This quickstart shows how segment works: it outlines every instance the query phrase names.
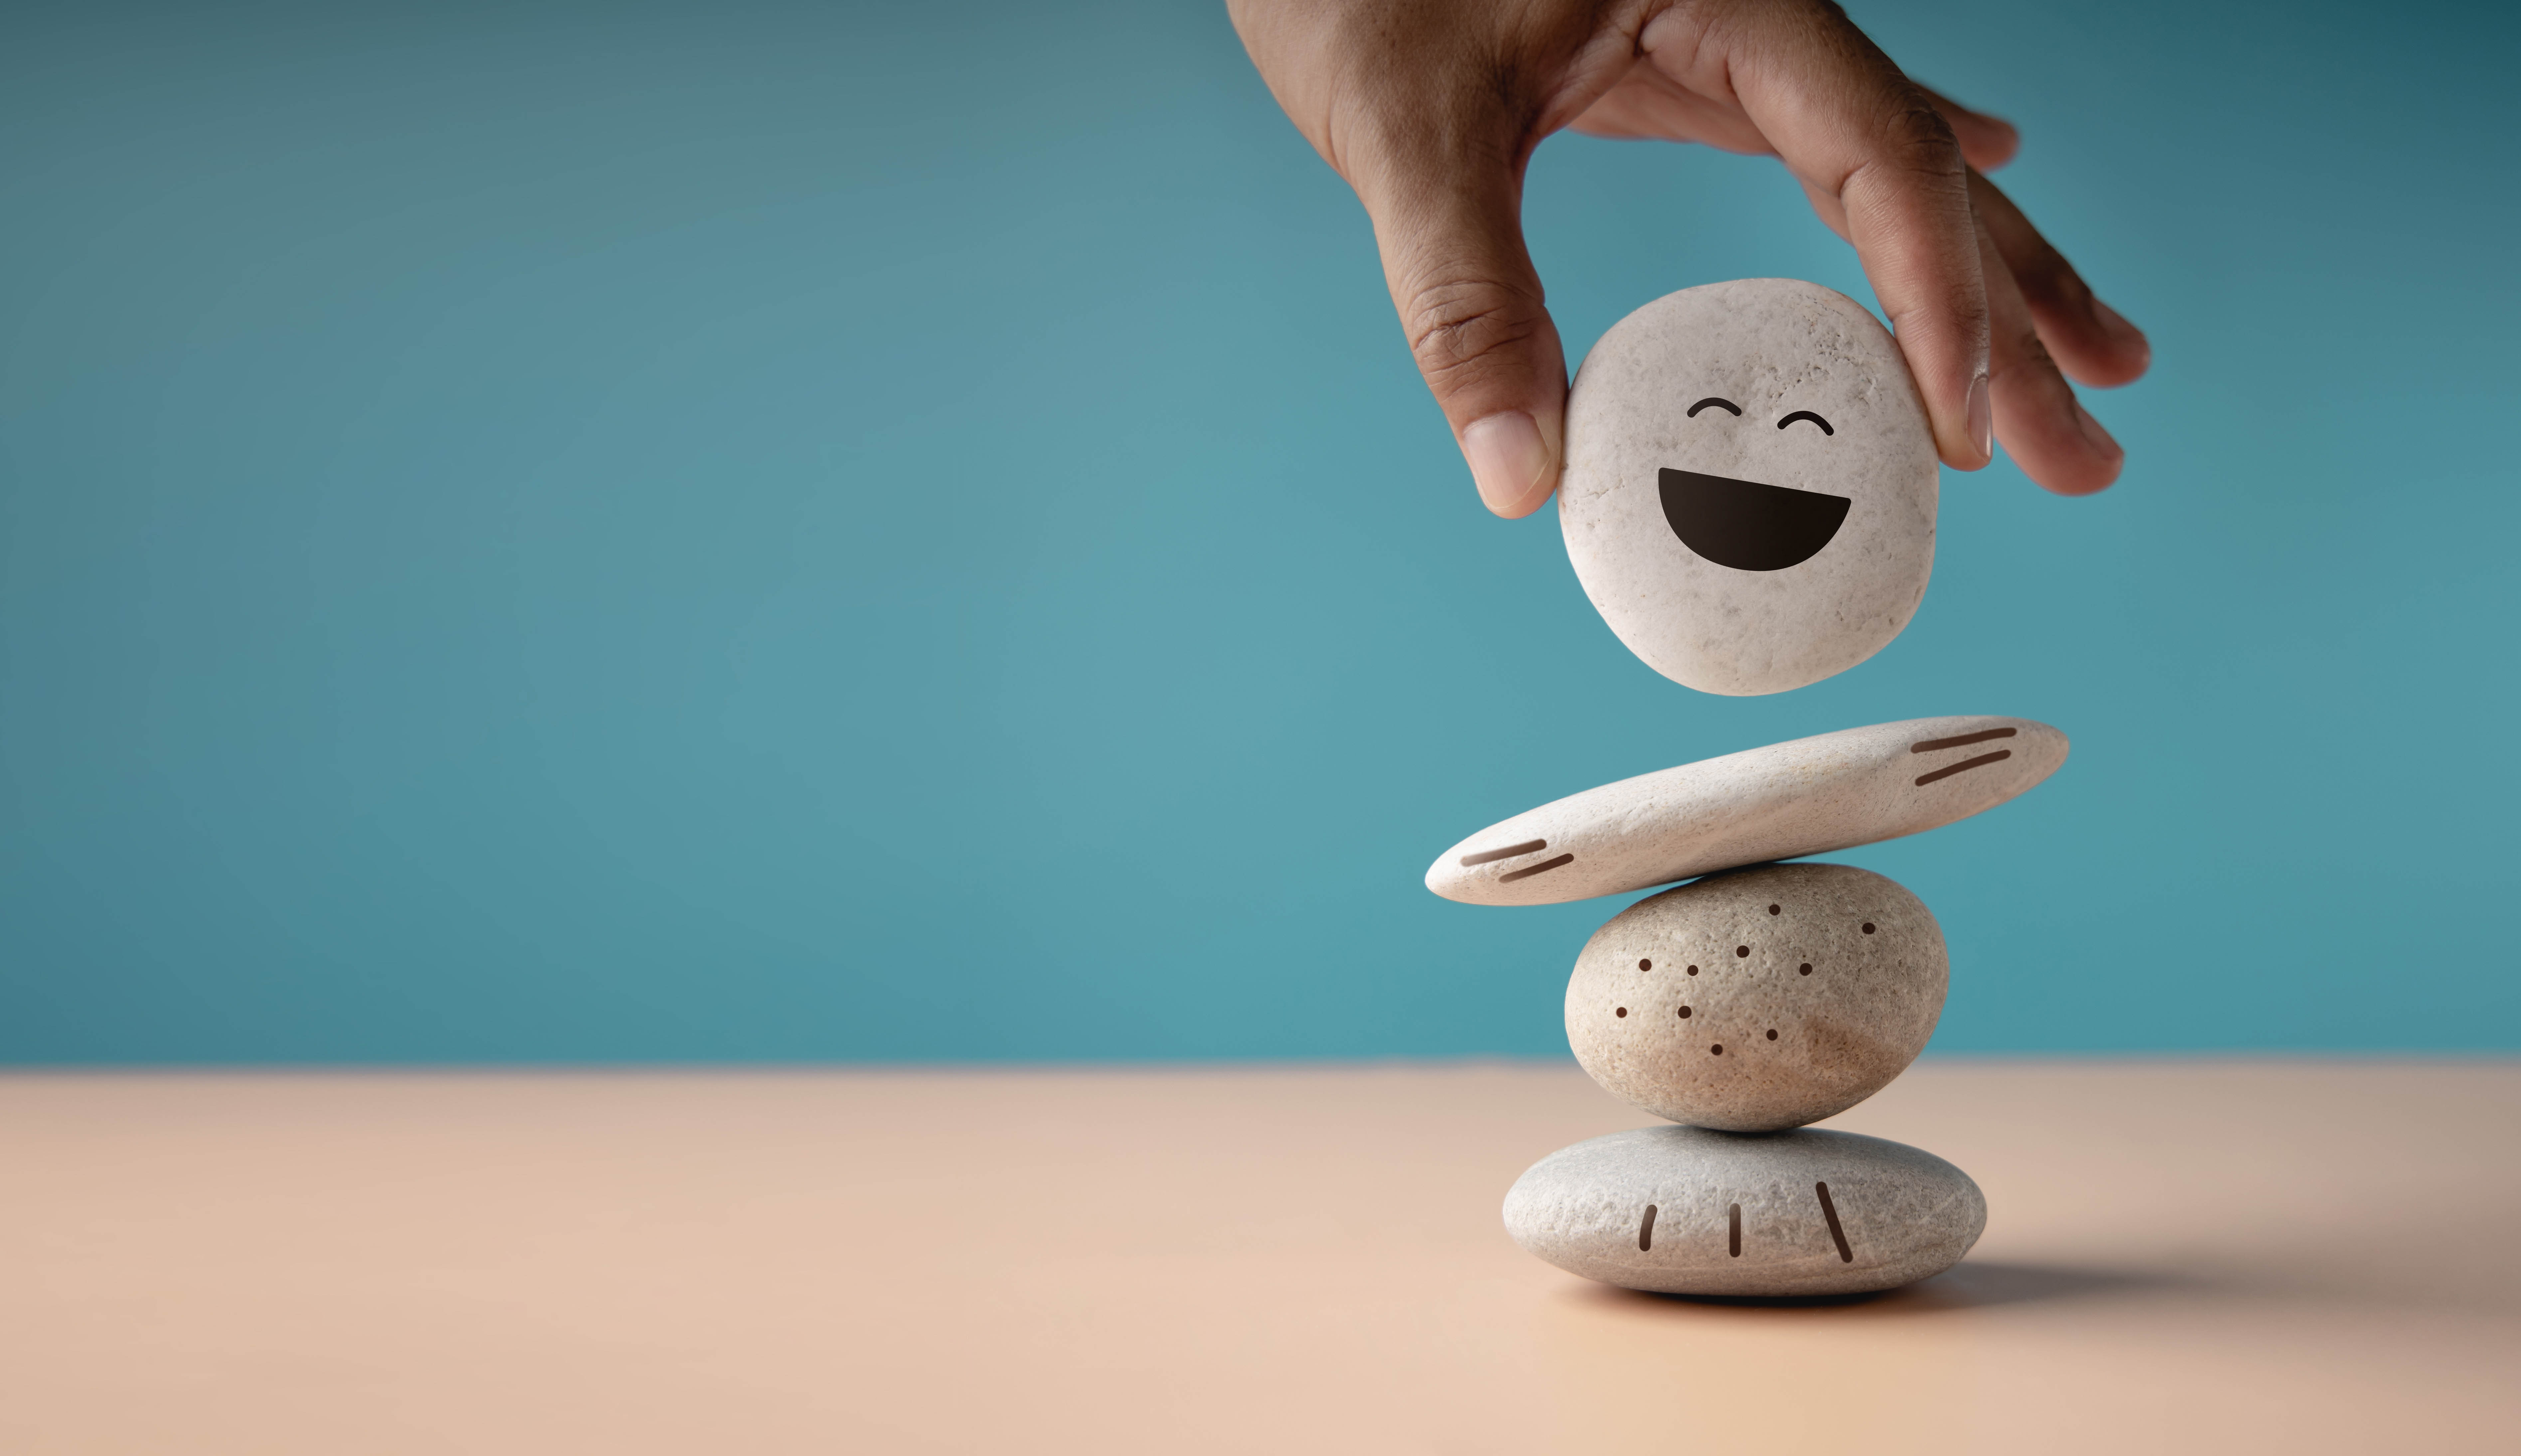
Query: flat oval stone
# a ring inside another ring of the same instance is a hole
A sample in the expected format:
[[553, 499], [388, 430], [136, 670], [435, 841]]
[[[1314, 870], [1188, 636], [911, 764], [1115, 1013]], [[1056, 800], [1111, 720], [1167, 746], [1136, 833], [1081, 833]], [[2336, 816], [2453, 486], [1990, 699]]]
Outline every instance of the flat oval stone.
[[1893, 1141], [1814, 1128], [1751, 1137], [1668, 1125], [1614, 1133], [1560, 1150], [1529, 1168], [1506, 1195], [1506, 1229], [1522, 1249], [1569, 1272], [1627, 1289], [1687, 1295], [1775, 1297], [1850, 1294], [1894, 1288], [1942, 1272], [1961, 1260], [1985, 1228], [1985, 1197], [1968, 1175], [1939, 1158]]
[[1583, 589], [1619, 639], [1658, 672], [1700, 691], [1734, 696], [1779, 693], [1828, 677], [1869, 658], [1903, 630], [1925, 593], [1934, 558], [1939, 465], [1926, 411], [1896, 341], [1860, 303], [1811, 282], [1756, 278], [1691, 288], [1652, 301], [1616, 324], [1591, 349], [1570, 389], [1559, 508], [1565, 545]]
[[1841, 864], [1768, 865], [1716, 876], [1641, 900], [1597, 930], [1579, 956], [1564, 1001], [1569, 1043], [1585, 1071], [1614, 1095], [1671, 1120], [1736, 1132], [1782, 1130], [1829, 1116], [1877, 1092], [1914, 1061], [1938, 1023], [1949, 979], [1946, 944], [1932, 914], [1911, 892], [1882, 875]]
[[1630, 891], [1732, 867], [1832, 851], [1927, 831], [1980, 812], [2025, 793], [2058, 769], [2069, 753], [2067, 736], [2051, 726], [2020, 718], [1964, 716], [1926, 718], [1846, 730], [1695, 762], [1591, 789], [1504, 820], [1455, 844], [1431, 866], [1424, 883], [1439, 896], [1479, 905], [1535, 905]]

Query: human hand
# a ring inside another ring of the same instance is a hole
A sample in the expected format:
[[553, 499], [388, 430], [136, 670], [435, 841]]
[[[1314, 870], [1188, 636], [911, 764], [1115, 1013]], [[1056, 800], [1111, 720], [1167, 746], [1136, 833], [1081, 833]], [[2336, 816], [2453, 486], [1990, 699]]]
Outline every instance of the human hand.
[[1828, 0], [1228, 0], [1231, 18], [1266, 83], [1306, 138], [1358, 194], [1374, 225], [1389, 287], [1421, 371], [1449, 422], [1489, 509], [1511, 519], [1539, 509], [1558, 482], [1567, 381], [1562, 348], [1521, 232], [1524, 170], [1538, 141], [1565, 126], [1602, 136], [1699, 141], [1734, 152], [1777, 156], [1803, 185], [1821, 219], [1855, 246], [1924, 398], [1942, 460], [1961, 471], [1985, 467], [1996, 438], [2031, 478], [2062, 495], [2096, 492], [2116, 479], [2124, 452], [2077, 401], [2066, 378], [2105, 387], [2136, 379], [2150, 360], [2145, 337], [2107, 306], [1984, 174], [2012, 157], [2014, 129], [1917, 86]]

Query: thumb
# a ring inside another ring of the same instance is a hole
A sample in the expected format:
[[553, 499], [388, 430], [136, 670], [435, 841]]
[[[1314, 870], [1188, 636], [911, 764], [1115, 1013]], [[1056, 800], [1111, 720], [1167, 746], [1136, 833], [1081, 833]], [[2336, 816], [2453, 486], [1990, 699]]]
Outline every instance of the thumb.
[[1422, 375], [1455, 434], [1483, 502], [1496, 515], [1510, 519], [1528, 516], [1544, 504], [1559, 481], [1567, 384], [1562, 348], [1520, 227], [1520, 178], [1507, 168], [1471, 175], [1400, 177], [1360, 192], [1373, 222], [1390, 290]]

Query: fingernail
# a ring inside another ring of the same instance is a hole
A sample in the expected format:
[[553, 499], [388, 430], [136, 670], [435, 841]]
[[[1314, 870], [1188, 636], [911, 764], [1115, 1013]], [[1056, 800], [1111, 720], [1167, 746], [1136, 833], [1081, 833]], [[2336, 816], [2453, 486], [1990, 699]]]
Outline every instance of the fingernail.
[[2123, 449], [2114, 438], [2079, 402], [2075, 407], [2079, 426], [2086, 439], [2096, 447], [2112, 457], [2123, 457]]
[[1982, 456], [1993, 458], [1993, 430], [1990, 380], [1986, 374], [1980, 374], [1973, 381], [1967, 397], [1966, 412], [1966, 426], [1971, 439]]
[[1506, 411], [1477, 420], [1462, 431], [1461, 446], [1484, 503], [1498, 516], [1517, 514], [1552, 464], [1551, 452], [1533, 417], [1524, 411]]

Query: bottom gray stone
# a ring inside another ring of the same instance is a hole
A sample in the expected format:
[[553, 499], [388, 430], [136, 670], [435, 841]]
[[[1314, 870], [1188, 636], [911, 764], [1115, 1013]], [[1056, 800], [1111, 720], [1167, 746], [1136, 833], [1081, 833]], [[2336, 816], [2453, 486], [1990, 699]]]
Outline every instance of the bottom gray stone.
[[1779, 1297], [1858, 1293], [1895, 1288], [1938, 1273], [1960, 1261], [1985, 1229], [1986, 1202], [1975, 1182], [1955, 1166], [1919, 1150], [1879, 1138], [1810, 1128], [1762, 1135], [1665, 1124], [1612, 1134], [1559, 1150], [1525, 1171], [1505, 1197], [1506, 1229], [1524, 1250], [1570, 1272], [1627, 1289], [1675, 1294]]

